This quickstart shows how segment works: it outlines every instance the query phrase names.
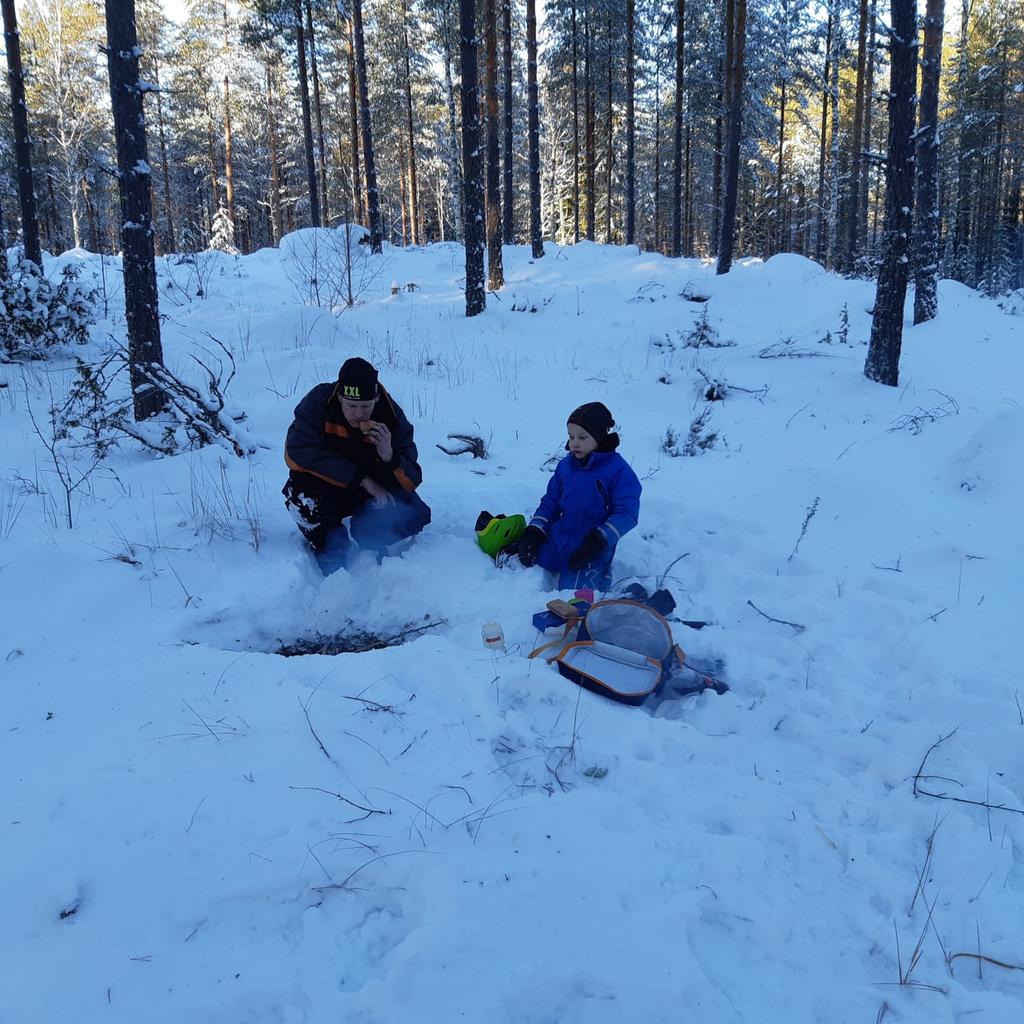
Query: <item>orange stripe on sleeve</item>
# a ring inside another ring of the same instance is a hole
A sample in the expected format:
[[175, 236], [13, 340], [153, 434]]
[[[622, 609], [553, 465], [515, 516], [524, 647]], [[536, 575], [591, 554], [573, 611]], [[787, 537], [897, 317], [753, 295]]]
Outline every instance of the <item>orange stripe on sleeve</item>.
[[405, 490], [410, 492], [415, 491], [416, 486], [404, 471], [400, 468], [395, 468], [393, 471], [395, 477], [403, 488]]
[[285, 460], [286, 464], [291, 470], [308, 474], [318, 478], [334, 486], [341, 488], [346, 488], [350, 486], [316, 471], [300, 465], [293, 460], [285, 450]]

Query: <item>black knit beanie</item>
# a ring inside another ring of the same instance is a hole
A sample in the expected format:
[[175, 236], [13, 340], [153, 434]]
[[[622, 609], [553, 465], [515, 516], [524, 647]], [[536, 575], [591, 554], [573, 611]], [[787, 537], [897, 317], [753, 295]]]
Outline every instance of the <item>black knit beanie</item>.
[[367, 361], [359, 357], [347, 359], [339, 371], [338, 382], [338, 393], [340, 397], [357, 402], [377, 400], [379, 394], [378, 383], [378, 371]]
[[581, 427], [597, 441], [597, 451], [608, 452], [615, 450], [619, 446], [620, 440], [617, 433], [611, 432], [616, 423], [611, 413], [603, 403], [597, 402], [591, 402], [580, 406], [569, 415], [567, 422], [576, 424]]

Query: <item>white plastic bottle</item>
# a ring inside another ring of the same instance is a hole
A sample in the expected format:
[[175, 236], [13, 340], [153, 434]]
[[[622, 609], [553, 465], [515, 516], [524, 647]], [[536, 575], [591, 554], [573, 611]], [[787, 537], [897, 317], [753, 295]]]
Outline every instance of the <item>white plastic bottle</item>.
[[484, 646], [492, 651], [505, 653], [505, 638], [501, 625], [495, 621], [489, 621], [482, 626], [481, 634]]

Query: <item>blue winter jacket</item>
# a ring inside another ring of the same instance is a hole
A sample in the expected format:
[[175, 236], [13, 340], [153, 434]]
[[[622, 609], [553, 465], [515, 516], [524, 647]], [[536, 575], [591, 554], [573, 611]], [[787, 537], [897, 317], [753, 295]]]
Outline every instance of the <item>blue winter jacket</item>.
[[595, 451], [583, 462], [569, 454], [560, 461], [530, 524], [538, 527], [547, 535], [536, 562], [544, 568], [562, 573], [568, 572], [570, 556], [590, 531], [598, 528], [608, 544], [594, 564], [604, 575], [610, 565], [619, 539], [637, 525], [642, 487], [636, 475], [624, 458], [616, 452]]

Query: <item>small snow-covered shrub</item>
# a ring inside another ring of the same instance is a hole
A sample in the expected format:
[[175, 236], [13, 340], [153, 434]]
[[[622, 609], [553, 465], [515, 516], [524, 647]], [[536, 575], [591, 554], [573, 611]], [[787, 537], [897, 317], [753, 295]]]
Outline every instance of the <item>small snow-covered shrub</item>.
[[710, 323], [709, 314], [709, 305], [704, 305], [701, 314], [697, 317], [691, 330], [681, 334], [681, 340], [684, 348], [716, 348], [735, 347], [736, 341], [720, 339], [717, 329]]
[[22, 257], [12, 264], [7, 275], [0, 278], [0, 360], [7, 361], [43, 359], [54, 349], [64, 346], [85, 344], [96, 318], [95, 291], [78, 282], [76, 268], [64, 266], [59, 281], [48, 279], [35, 263]]
[[712, 407], [706, 406], [692, 421], [685, 439], [681, 437], [676, 429], [671, 425], [667, 427], [661, 445], [662, 450], [671, 457], [694, 457], [714, 447], [719, 438], [718, 432], [710, 428], [709, 423]]

